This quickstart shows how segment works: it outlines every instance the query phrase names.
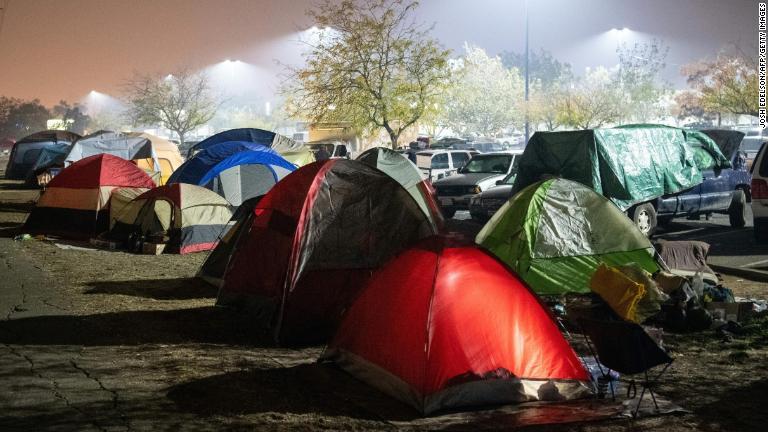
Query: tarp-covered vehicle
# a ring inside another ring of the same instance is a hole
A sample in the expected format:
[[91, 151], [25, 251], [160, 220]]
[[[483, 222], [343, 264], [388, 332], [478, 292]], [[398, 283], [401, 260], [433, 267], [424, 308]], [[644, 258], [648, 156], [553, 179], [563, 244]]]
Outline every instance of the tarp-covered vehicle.
[[[731, 167], [731, 163], [723, 154], [716, 143], [702, 132], [657, 125], [633, 125], [618, 128], [555, 132], [537, 132], [531, 138], [521, 158], [513, 189], [513, 195], [527, 186], [548, 177], [561, 177], [580, 182], [608, 198], [629, 215], [644, 234], [651, 235], [656, 227], [659, 198], [667, 198], [693, 188], [702, 183], [705, 171], [711, 170], [715, 172]], [[676, 206], [673, 216], [688, 213], [679, 200], [675, 199]]]

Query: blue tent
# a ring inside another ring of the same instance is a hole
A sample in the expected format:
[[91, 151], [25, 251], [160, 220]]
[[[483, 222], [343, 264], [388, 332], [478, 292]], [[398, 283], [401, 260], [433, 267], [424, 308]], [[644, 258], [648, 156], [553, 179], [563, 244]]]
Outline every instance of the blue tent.
[[276, 183], [286, 175], [295, 170], [296, 166], [282, 158], [276, 151], [263, 145], [240, 141], [216, 143], [198, 153], [179, 167], [168, 180], [168, 184], [177, 183], [187, 183], [205, 187], [217, 192], [235, 206], [239, 206], [244, 201], [253, 197], [265, 194]]
[[223, 131], [207, 138], [191, 147], [187, 154], [188, 159], [192, 157], [198, 152], [208, 148], [214, 145], [226, 142], [246, 142], [263, 145], [274, 149], [279, 152], [290, 151], [295, 151], [300, 148], [300, 144], [291, 139], [273, 132], [254, 128], [240, 128]]

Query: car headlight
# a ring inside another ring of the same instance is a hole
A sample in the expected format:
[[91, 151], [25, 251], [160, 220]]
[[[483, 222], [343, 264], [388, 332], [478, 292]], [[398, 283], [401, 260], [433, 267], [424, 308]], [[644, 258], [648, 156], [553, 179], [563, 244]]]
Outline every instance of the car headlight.
[[475, 194], [478, 194], [482, 192], [481, 186], [475, 185], [471, 192]]

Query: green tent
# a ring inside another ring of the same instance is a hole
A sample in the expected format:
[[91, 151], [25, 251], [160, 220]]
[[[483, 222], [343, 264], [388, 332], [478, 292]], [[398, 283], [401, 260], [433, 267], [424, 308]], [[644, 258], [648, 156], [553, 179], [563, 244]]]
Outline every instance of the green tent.
[[723, 155], [714, 141], [702, 132], [657, 125], [629, 125], [615, 128], [554, 132], [537, 132], [531, 138], [520, 161], [513, 189], [513, 194], [548, 176], [557, 176], [580, 182], [612, 200], [619, 207], [624, 210], [635, 204], [648, 201], [661, 196], [686, 190], [703, 182], [702, 170], [730, 167], [730, 162]]
[[599, 264], [620, 265], [633, 262], [652, 273], [659, 269], [654, 257], [654, 249], [649, 241], [611, 201], [582, 184], [572, 181], [558, 178], [538, 182], [529, 186], [514, 196], [493, 216], [476, 237], [476, 242], [490, 251], [517, 272], [537, 294], [556, 295], [570, 292], [589, 293], [589, 280]]

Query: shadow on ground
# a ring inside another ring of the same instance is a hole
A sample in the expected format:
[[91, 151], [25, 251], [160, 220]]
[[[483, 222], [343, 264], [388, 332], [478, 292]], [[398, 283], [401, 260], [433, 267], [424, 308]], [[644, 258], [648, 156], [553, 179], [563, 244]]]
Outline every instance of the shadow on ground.
[[0, 343], [24, 345], [75, 345], [90, 346], [113, 345], [134, 345], [158, 343], [200, 343], [272, 346], [272, 340], [267, 331], [258, 327], [248, 315], [228, 309], [210, 306], [197, 308], [174, 310], [116, 312], [81, 316], [61, 315], [29, 317], [0, 322]]
[[180, 278], [178, 279], [158, 279], [115, 281], [101, 281], [88, 283], [89, 288], [84, 293], [89, 294], [117, 294], [161, 300], [179, 300], [209, 298], [215, 298], [217, 294], [217, 289], [209, 284], [197, 278]]
[[177, 385], [168, 389], [167, 397], [175, 403], [180, 411], [189, 412], [202, 416], [237, 415], [265, 413], [318, 414], [335, 417], [343, 416], [364, 420], [409, 421], [420, 417], [414, 409], [377, 391], [331, 365], [314, 363], [285, 368], [261, 369], [232, 372], [208, 377]]
[[[765, 431], [765, 424], [768, 419], [765, 409], [765, 398], [768, 393], [768, 380], [762, 379], [721, 392], [717, 401], [703, 406], [694, 412], [705, 421], [698, 426], [705, 431], [731, 430], [736, 431]], [[739, 407], [740, 415], [734, 415], [735, 407]]]

